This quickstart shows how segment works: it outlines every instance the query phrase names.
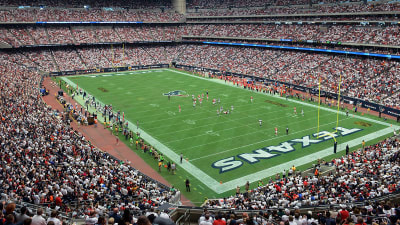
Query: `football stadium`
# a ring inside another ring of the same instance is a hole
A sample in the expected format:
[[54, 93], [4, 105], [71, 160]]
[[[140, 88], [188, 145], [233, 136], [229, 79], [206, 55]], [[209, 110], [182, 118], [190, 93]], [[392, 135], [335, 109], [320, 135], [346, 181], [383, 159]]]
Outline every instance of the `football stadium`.
[[324, 0], [134, 0], [92, 1], [7, 0], [0, 2], [1, 94], [0, 102], [1, 184], [1, 224], [14, 225], [116, 224], [159, 225], [179, 224], [218, 225], [380, 225], [400, 223], [400, 85], [400, 37], [399, 24], [400, 2], [384, 0], [352, 0], [346, 1]]

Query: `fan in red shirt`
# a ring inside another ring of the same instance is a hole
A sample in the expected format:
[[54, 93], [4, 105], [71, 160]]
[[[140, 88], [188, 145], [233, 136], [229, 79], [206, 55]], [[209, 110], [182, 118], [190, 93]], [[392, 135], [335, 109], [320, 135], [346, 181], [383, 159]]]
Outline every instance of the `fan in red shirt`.
[[61, 206], [62, 204], [62, 200], [59, 194], [55, 199], [55, 203], [57, 206]]
[[221, 215], [217, 215], [215, 221], [214, 219], [213, 225], [226, 225], [226, 221], [222, 220], [222, 219]]
[[347, 211], [345, 206], [343, 204], [342, 209], [339, 213], [340, 216], [342, 221], [345, 221], [349, 216], [349, 212]]

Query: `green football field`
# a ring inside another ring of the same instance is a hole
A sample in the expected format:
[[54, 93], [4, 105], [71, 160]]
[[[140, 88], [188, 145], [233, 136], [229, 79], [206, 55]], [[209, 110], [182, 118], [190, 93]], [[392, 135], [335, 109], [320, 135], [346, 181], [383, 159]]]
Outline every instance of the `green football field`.
[[[243, 186], [247, 180], [254, 184], [262, 178], [266, 183], [266, 178], [288, 169], [293, 165], [300, 168], [322, 158], [333, 157], [333, 145], [332, 132], [338, 143], [338, 151], [344, 151], [346, 145], [353, 149], [360, 147], [362, 141], [377, 141], [392, 133], [397, 126], [391, 127], [389, 123], [375, 117], [355, 115], [346, 116], [343, 110], [338, 115], [338, 129], [336, 129], [337, 119], [337, 108], [322, 107], [320, 111], [320, 125], [318, 130], [317, 123], [317, 106], [312, 103], [254, 92], [225, 83], [219, 80], [198, 77], [184, 72], [168, 69], [150, 70], [63, 77], [70, 85], [77, 85], [103, 103], [112, 105], [114, 110], [120, 110], [125, 113], [125, 119], [129, 121], [131, 130], [136, 131], [136, 124], [138, 120], [141, 136], [169, 159], [175, 161], [184, 171], [180, 176], [182, 183], [176, 186], [182, 186], [185, 177], [191, 177], [192, 186], [202, 194], [188, 197], [198, 201], [204, 196], [213, 197], [231, 194], [236, 186]], [[198, 101], [194, 108], [192, 94], [196, 97], [204, 95], [201, 106]], [[230, 110], [229, 114], [216, 114], [222, 106], [224, 111]], [[184, 154], [184, 162], [180, 163], [180, 153]], [[212, 99], [217, 99], [217, 104], [213, 104]], [[205, 99], [207, 90], [209, 99]], [[275, 126], [279, 131], [275, 135]], [[167, 93], [173, 94], [169, 99]], [[294, 106], [297, 110], [297, 114], [294, 113]], [[286, 135], [286, 127], [290, 132]]]

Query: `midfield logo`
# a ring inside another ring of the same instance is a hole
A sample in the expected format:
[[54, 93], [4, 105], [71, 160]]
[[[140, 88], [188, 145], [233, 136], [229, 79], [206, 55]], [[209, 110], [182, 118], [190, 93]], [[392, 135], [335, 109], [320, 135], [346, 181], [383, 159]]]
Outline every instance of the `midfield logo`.
[[167, 93], [162, 94], [165, 96], [176, 96], [187, 97], [188, 95], [185, 91], [175, 90], [176, 91], [171, 91]]
[[[309, 147], [312, 144], [316, 144], [332, 139], [332, 136], [325, 136], [331, 132], [326, 131], [322, 131], [311, 135], [303, 136], [302, 138], [296, 139], [291, 140], [283, 142], [276, 146], [269, 146], [259, 149], [253, 151], [253, 153], [243, 153], [236, 156], [239, 160], [235, 160], [235, 156], [233, 156], [223, 159], [217, 161], [212, 164], [213, 168], [219, 169], [219, 173], [227, 172], [238, 168], [242, 166], [244, 162], [251, 164], [260, 162], [260, 159], [269, 159], [280, 155], [271, 152], [283, 153], [284, 154], [297, 150], [292, 146], [298, 143], [301, 143], [303, 148]], [[341, 136], [346, 136], [358, 132], [362, 130], [357, 128], [349, 129], [341, 127], [337, 127], [337, 129]], [[336, 133], [332, 134], [335, 138], [340, 135]], [[311, 136], [318, 139], [311, 139], [310, 136]], [[332, 129], [336, 130], [336, 128]]]

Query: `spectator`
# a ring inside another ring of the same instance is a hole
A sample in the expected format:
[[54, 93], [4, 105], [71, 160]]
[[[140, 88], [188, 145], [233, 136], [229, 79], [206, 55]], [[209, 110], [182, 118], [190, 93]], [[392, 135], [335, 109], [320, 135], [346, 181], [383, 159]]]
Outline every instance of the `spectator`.
[[47, 224], [45, 219], [42, 217], [43, 211], [42, 207], [37, 209], [37, 213], [32, 219], [32, 223], [30, 224], [35, 225], [45, 225]]
[[168, 218], [169, 219], [161, 217], [156, 217], [152, 223], [154, 225], [175, 225], [175, 224], [172, 220]]
[[218, 214], [213, 222], [213, 225], [226, 225], [226, 221], [222, 220], [222, 219], [221, 215]]
[[[105, 218], [103, 216], [99, 216], [101, 217], [98, 217], [96, 225], [107, 225]], [[114, 224], [109, 224], [112, 225]]]
[[[6, 205], [5, 210], [5, 215], [4, 215], [7, 221], [5, 222], [11, 223], [15, 223], [15, 222], [17, 219], [17, 217], [14, 211], [16, 207], [16, 204], [14, 203], [10, 203]], [[13, 216], [13, 220], [11, 221], [8, 217], [8, 215], [12, 215]]]
[[341, 206], [342, 210], [340, 211], [339, 212], [338, 216], [340, 216], [341, 220], [341, 221], [345, 221], [349, 216], [350, 215], [348, 211], [347, 212], [346, 207], [347, 206], [343, 205]]
[[23, 225], [31, 225], [32, 221], [32, 219], [30, 218], [28, 218], [23, 221]]
[[128, 225], [133, 223], [133, 218], [129, 210], [130, 209], [125, 209], [122, 217], [118, 224], [119, 225]]
[[204, 220], [199, 222], [199, 225], [213, 225], [213, 220], [208, 213], [206, 215], [205, 213]]
[[51, 213], [51, 215], [47, 220], [47, 224], [50, 225], [52, 224], [48, 224], [51, 222], [55, 224], [53, 225], [62, 225], [61, 221], [57, 218], [58, 214], [59, 213], [55, 210], [54, 209]]
[[170, 215], [169, 215], [167, 210], [165, 210], [161, 212], [159, 216], [166, 219], [170, 219]]
[[150, 220], [146, 217], [144, 216], [140, 216], [137, 221], [137, 225], [151, 225], [151, 224]]
[[94, 225], [98, 223], [98, 219], [95, 211], [90, 211], [89, 216], [86, 218], [85, 223], [87, 225]]
[[15, 224], [14, 220], [15, 218], [12, 214], [8, 214], [5, 219], [7, 220], [5, 222], [4, 225], [14, 225]]
[[112, 214], [110, 214], [110, 218], [114, 218], [114, 221], [113, 222], [117, 224], [119, 224], [120, 220], [121, 220], [121, 216], [119, 214], [119, 210], [118, 208], [114, 208]]
[[227, 222], [228, 225], [237, 225], [236, 218], [235, 214], [230, 214], [230, 217]]
[[113, 217], [110, 217], [108, 220], [108, 225], [115, 225], [116, 224]]
[[355, 225], [366, 225], [366, 224], [363, 219], [362, 217], [358, 217], [357, 220], [357, 224]]
[[20, 213], [17, 217], [17, 223], [24, 223], [25, 220], [29, 218], [31, 218], [27, 215], [28, 211], [27, 209], [25, 206], [21, 207], [20, 212]]

